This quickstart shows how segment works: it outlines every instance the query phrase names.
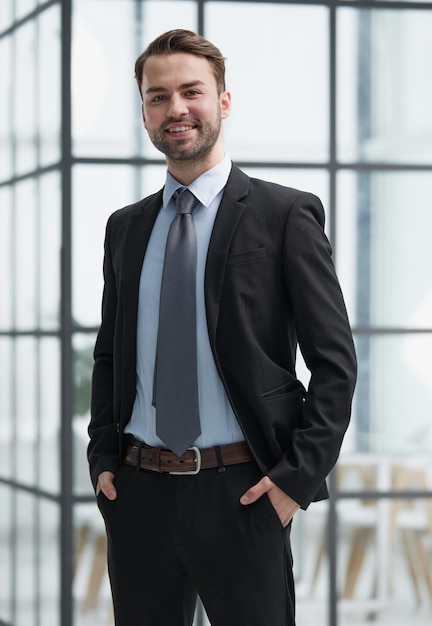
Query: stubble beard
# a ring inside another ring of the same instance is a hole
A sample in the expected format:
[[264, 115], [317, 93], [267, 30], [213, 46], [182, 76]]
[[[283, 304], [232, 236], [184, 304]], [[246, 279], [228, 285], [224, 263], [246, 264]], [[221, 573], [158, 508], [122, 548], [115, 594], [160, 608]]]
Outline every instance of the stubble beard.
[[[191, 143], [189, 139], [170, 141], [163, 126], [149, 134], [150, 139], [155, 147], [166, 156], [167, 160], [182, 165], [204, 161], [211, 152], [219, 137], [221, 130], [221, 113], [219, 108], [215, 122], [202, 122], [198, 120], [187, 121], [185, 120], [178, 120], [179, 124], [193, 124], [196, 132], [198, 136], [195, 142]], [[172, 120], [168, 123], [172, 124]]]

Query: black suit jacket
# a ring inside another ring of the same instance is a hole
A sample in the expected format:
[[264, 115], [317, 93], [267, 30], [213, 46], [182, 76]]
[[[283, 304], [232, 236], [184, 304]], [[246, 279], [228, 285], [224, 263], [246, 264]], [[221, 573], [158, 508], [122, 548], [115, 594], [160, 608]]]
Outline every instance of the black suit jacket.
[[[208, 252], [205, 277], [205, 298], [209, 337], [216, 365], [233, 409], [256, 460], [262, 471], [305, 509], [311, 501], [327, 497], [325, 479], [337, 460], [342, 440], [349, 422], [356, 372], [356, 363], [352, 337], [343, 299], [332, 261], [330, 244], [324, 234], [324, 211], [318, 198], [308, 193], [251, 178], [233, 166], [214, 225]], [[120, 461], [123, 429], [130, 418], [136, 391], [136, 338], [139, 279], [145, 251], [154, 222], [162, 203], [162, 190], [153, 195], [114, 213], [107, 223], [104, 268], [105, 284], [102, 309], [102, 322], [96, 343], [92, 391], [92, 415], [90, 425], [89, 459], [93, 484], [103, 470], [117, 471]], [[295, 366], [297, 342], [312, 376], [307, 391], [296, 377]]]

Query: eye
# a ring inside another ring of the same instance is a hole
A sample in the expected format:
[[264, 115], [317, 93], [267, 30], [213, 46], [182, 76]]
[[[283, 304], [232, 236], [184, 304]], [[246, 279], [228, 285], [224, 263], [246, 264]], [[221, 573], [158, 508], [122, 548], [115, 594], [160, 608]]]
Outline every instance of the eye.
[[166, 100], [166, 95], [162, 94], [158, 94], [151, 98], [150, 99], [150, 104], [157, 104]]
[[198, 90], [192, 89], [190, 90], [188, 90], [185, 95], [188, 97], [194, 97], [201, 94], [200, 93]]

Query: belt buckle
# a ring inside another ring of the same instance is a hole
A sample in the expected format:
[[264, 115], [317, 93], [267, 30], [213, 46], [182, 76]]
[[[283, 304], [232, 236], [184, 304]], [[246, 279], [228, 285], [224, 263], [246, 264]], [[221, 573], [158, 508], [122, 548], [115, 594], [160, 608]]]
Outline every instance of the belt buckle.
[[194, 446], [189, 448], [186, 450], [194, 451], [195, 455], [195, 457], [194, 461], [196, 465], [195, 469], [190, 471], [177, 471], [179, 472], [173, 471], [169, 472], [169, 474], [174, 475], [195, 475], [199, 473], [201, 469], [201, 453], [199, 449]]

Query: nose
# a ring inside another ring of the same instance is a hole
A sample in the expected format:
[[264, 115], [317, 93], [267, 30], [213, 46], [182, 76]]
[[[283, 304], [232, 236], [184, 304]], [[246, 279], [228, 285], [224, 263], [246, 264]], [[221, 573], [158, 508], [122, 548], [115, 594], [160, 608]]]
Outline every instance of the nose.
[[170, 99], [167, 114], [168, 117], [177, 118], [186, 115], [189, 111], [188, 107], [185, 100], [178, 94], [173, 94]]

